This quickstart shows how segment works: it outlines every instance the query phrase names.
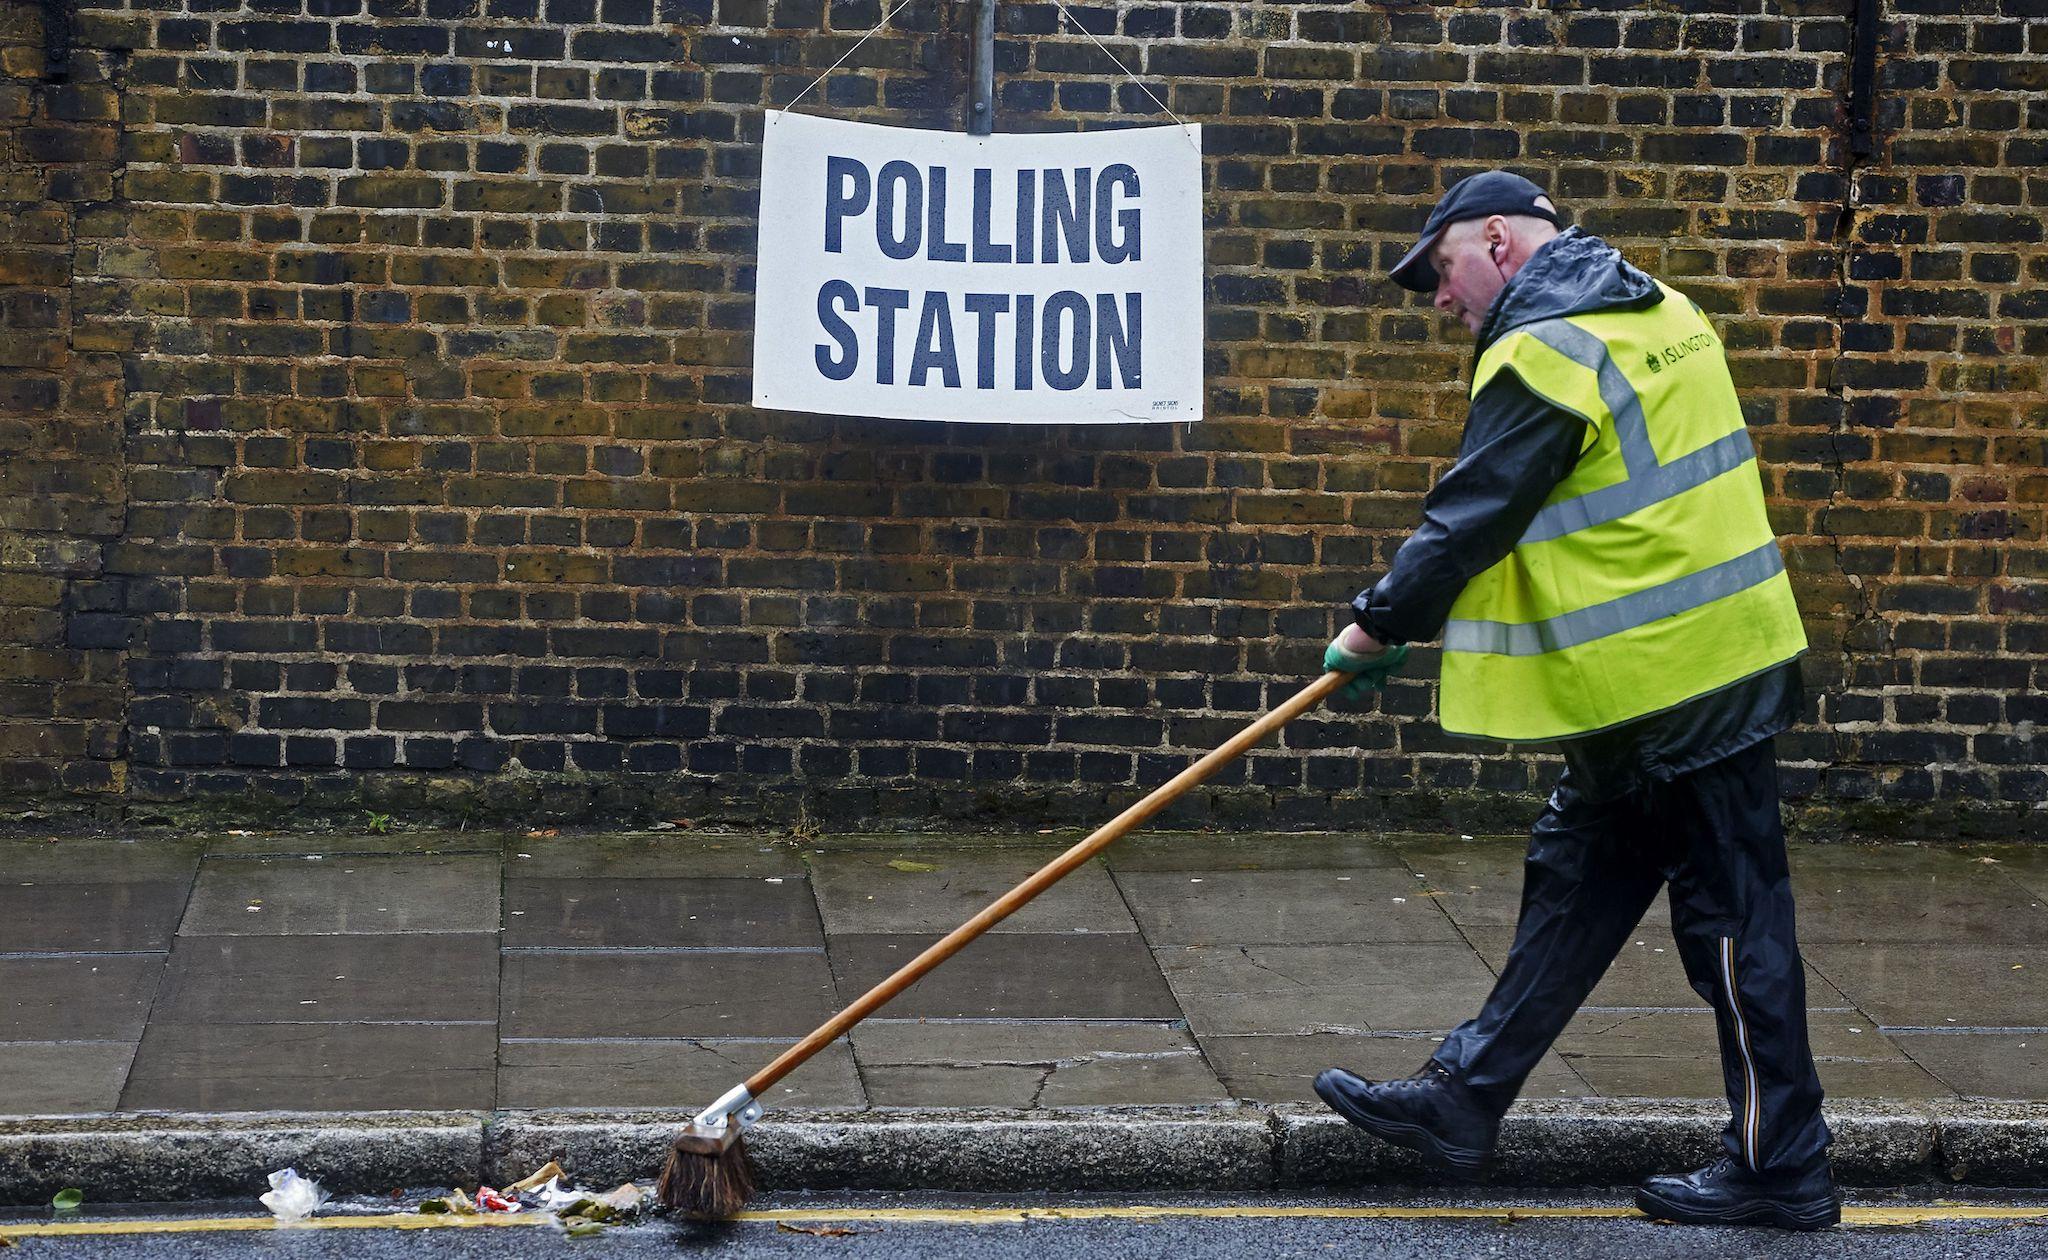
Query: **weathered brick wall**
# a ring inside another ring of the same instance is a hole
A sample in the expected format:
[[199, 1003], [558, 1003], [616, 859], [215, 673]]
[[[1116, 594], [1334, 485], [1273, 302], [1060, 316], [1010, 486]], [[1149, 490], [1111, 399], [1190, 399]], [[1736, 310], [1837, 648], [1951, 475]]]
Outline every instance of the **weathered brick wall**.
[[127, 630], [118, 584], [102, 580], [104, 552], [120, 531], [123, 512], [120, 347], [97, 332], [79, 306], [90, 303], [89, 284], [73, 284], [74, 260], [112, 199], [118, 140], [117, 95], [107, 76], [112, 59], [95, 49], [68, 49], [64, 14], [9, 0], [0, 6], [0, 792], [72, 809], [117, 799], [123, 785], [124, 663]]
[[[2048, 667], [2043, 467], [2048, 8], [2041, 0], [1889, 0], [1881, 6], [1873, 144], [1858, 145], [1849, 107], [1855, 0], [1506, 8], [1477, 4], [1092, 4], [1073, 11], [1184, 118], [1207, 125], [1210, 419], [1199, 426], [1007, 429], [754, 412], [749, 406], [752, 222], [762, 106], [787, 100], [882, 15], [871, 0], [193, 0], [88, 5], [76, 35], [119, 66], [123, 175], [73, 258], [74, 341], [121, 350], [126, 382], [127, 519], [107, 566], [132, 618], [129, 799], [152, 809], [216, 799], [573, 814], [807, 809], [821, 817], [1092, 817], [1217, 742], [1312, 675], [1340, 602], [1382, 568], [1458, 440], [1466, 339], [1380, 278], [1445, 184], [1479, 167], [1511, 163], [1713, 314], [1733, 352], [1812, 637], [1813, 725], [1783, 743], [1789, 787], [1816, 824], [2039, 833], [2048, 792], [2036, 735]], [[1439, 814], [1521, 819], [1549, 764], [1446, 739], [1433, 724], [1433, 658], [1375, 704], [1304, 719], [1183, 815], [1340, 826]], [[917, 2], [818, 88], [807, 107], [908, 126], [959, 126], [969, 6]], [[1089, 127], [1158, 111], [1047, 3], [1005, 3], [999, 103], [1007, 130]]]

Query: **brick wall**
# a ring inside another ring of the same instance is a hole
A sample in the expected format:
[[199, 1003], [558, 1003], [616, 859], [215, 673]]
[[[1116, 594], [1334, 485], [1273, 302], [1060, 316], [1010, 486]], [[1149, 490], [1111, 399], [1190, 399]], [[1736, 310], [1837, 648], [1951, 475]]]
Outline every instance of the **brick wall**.
[[101, 812], [123, 789], [124, 661], [128, 629], [117, 582], [102, 580], [105, 549], [120, 533], [123, 511], [120, 333], [90, 323], [95, 286], [72, 278], [85, 238], [107, 229], [107, 203], [113, 198], [118, 142], [118, 95], [107, 74], [115, 59], [94, 48], [69, 49], [65, 13], [10, 2], [0, 6], [0, 793], [75, 812]]
[[[27, 662], [97, 679], [102, 656], [127, 642], [127, 801], [146, 814], [223, 801], [433, 813], [1091, 820], [1207, 749], [1311, 677], [1338, 607], [1383, 567], [1452, 452], [1463, 420], [1464, 337], [1380, 278], [1448, 182], [1509, 163], [1712, 313], [1734, 357], [1812, 640], [1813, 723], [1782, 743], [1790, 792], [1814, 828], [2040, 834], [2048, 795], [2035, 724], [2048, 715], [2048, 5], [2041, 0], [1887, 0], [1876, 28], [1876, 89], [1868, 144], [1853, 125], [1854, 1], [1575, 6], [1130, 3], [1073, 7], [1207, 141], [1209, 421], [1191, 427], [992, 428], [757, 412], [746, 406], [760, 109], [789, 99], [881, 16], [876, 0], [263, 0], [90, 3], [74, 19], [80, 64], [111, 66], [122, 109], [117, 189], [18, 185], [49, 240], [7, 278], [55, 301], [8, 405], [35, 414], [9, 440], [45, 451], [23, 512], [89, 562], [6, 589]], [[1322, 825], [1523, 821], [1551, 768], [1442, 736], [1428, 652], [1381, 700], [1301, 721], [1179, 816]], [[920, 0], [820, 86], [807, 107], [882, 122], [959, 127], [969, 7]], [[999, 101], [1005, 129], [1076, 128], [1159, 114], [1049, 3], [1004, 4]], [[105, 88], [11, 87], [9, 177], [105, 169]], [[23, 747], [7, 755], [73, 775], [104, 746]], [[31, 120], [79, 113], [53, 167]], [[88, 440], [125, 417], [120, 460]], [[64, 370], [118, 354], [125, 402], [111, 372]], [[11, 684], [29, 705], [71, 683]]]

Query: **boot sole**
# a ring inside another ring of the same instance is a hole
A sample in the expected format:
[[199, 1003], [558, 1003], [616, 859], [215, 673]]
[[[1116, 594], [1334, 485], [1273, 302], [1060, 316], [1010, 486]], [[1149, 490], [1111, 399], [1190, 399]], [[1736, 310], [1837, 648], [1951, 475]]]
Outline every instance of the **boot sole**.
[[1797, 1206], [1761, 1200], [1715, 1209], [1686, 1207], [1646, 1189], [1638, 1189], [1635, 1196], [1638, 1209], [1648, 1216], [1681, 1224], [1718, 1225], [1764, 1225], [1787, 1230], [1811, 1232], [1839, 1225], [1842, 1205], [1838, 1199], [1818, 1201]]
[[1314, 1084], [1315, 1091], [1322, 1100], [1347, 1121], [1378, 1138], [1421, 1155], [1427, 1162], [1464, 1180], [1475, 1181], [1483, 1178], [1490, 1163], [1490, 1153], [1447, 1144], [1427, 1129], [1407, 1122], [1387, 1120], [1359, 1110], [1341, 1096], [1325, 1091], [1319, 1078]]

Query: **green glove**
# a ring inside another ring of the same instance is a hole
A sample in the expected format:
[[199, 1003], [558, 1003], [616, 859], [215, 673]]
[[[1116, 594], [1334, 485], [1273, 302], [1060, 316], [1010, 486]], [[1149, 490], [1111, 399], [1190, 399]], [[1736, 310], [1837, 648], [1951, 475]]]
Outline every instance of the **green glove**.
[[1353, 680], [1338, 692], [1346, 700], [1358, 700], [1370, 692], [1382, 688], [1389, 677], [1399, 670], [1410, 652], [1407, 644], [1396, 644], [1375, 655], [1360, 655], [1346, 652], [1333, 641], [1326, 651], [1323, 666], [1325, 670], [1353, 674]]

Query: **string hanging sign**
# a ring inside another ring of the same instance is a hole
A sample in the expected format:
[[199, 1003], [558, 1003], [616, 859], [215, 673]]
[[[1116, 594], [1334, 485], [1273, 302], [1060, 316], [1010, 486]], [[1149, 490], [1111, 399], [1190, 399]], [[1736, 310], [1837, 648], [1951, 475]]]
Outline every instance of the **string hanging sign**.
[[860, 124], [772, 110], [764, 130], [752, 401], [760, 407], [881, 417], [992, 422], [1185, 422], [1200, 419], [1202, 403], [1202, 243], [1199, 126], [1167, 126], [1049, 135], [971, 135]]

